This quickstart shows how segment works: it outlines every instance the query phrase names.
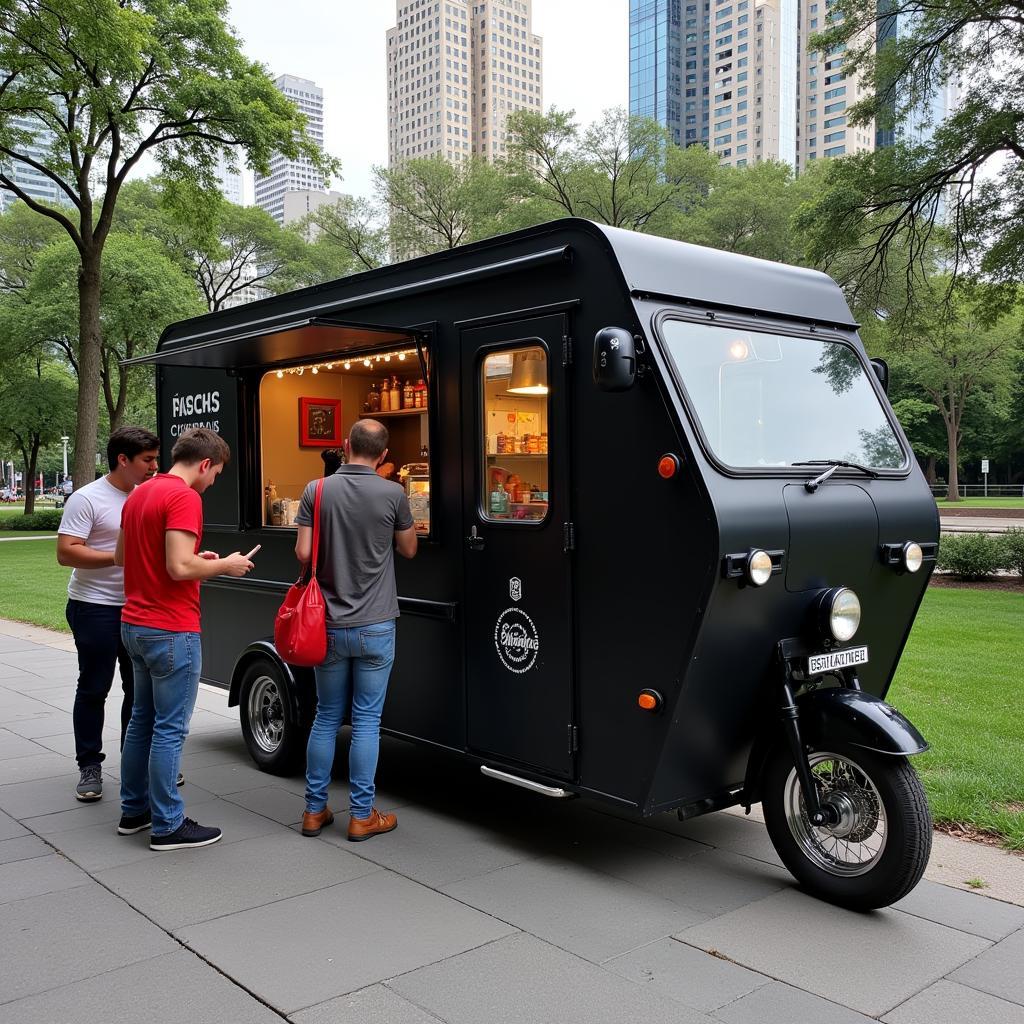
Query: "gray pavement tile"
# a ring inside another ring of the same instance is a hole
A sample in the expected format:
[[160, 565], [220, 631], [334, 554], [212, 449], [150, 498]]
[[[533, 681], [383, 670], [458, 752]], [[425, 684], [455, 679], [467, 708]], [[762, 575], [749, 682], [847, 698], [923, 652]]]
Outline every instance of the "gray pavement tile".
[[349, 881], [380, 869], [366, 861], [295, 835], [273, 822], [275, 833], [230, 844], [221, 843], [205, 849], [164, 853], [95, 874], [98, 880], [167, 930], [175, 930]]
[[[891, 909], [862, 915], [835, 907], [794, 890], [786, 890], [681, 933], [678, 938], [706, 950], [714, 950], [735, 962], [845, 1005], [873, 1017], [882, 1014], [989, 947], [987, 940]], [[856, 950], [857, 970], [850, 970], [850, 950]]]
[[763, 822], [756, 818], [723, 812], [703, 815], [680, 823], [671, 815], [659, 815], [660, 822], [655, 826], [722, 850], [770, 863], [781, 867], [782, 863], [769, 837]]
[[83, 803], [76, 799], [75, 790], [77, 779], [67, 775], [59, 777], [0, 785], [0, 808], [12, 816], [21, 819], [82, 807]]
[[238, 723], [222, 715], [198, 708], [196, 708], [191, 718], [189, 727], [190, 735], [211, 734], [239, 730]]
[[1024, 908], [947, 886], [922, 880], [908, 896], [894, 905], [895, 909], [995, 941], [1001, 940], [1024, 925]]
[[349, 882], [183, 929], [177, 936], [211, 963], [276, 1008], [289, 1014], [502, 937], [512, 931], [508, 926], [388, 871], [379, 871]]
[[438, 1024], [439, 1018], [414, 1005], [384, 985], [378, 984], [331, 1000], [294, 1014], [288, 1019], [295, 1024]]
[[[497, 834], [490, 829], [414, 807], [403, 807], [398, 814], [398, 829], [387, 836], [386, 842], [369, 842], [359, 845], [358, 855], [435, 889], [460, 880], [476, 876], [538, 856], [545, 851], [525, 840], [517, 840]], [[351, 846], [347, 840], [348, 814], [337, 814], [337, 824], [320, 837], [338, 846]]]
[[9, 653], [34, 650], [39, 646], [29, 641], [20, 638], [6, 635], [0, 635], [0, 657]]
[[90, 881], [89, 876], [64, 858], [51, 852], [49, 856], [39, 857], [0, 864], [0, 905], [82, 885]]
[[29, 831], [16, 820], [2, 811], [0, 811], [0, 841], [29, 835]]
[[714, 1018], [730, 1024], [826, 1024], [870, 1024], [872, 1018], [818, 996], [782, 983], [774, 981], [714, 1011]]
[[661, 995], [703, 1012], [712, 1011], [749, 993], [770, 982], [770, 978], [718, 958], [668, 937], [604, 963], [603, 967]]
[[[50, 736], [34, 738], [33, 742], [53, 752], [72, 758], [76, 757], [76, 746], [74, 732], [65, 732]], [[108, 770], [110, 761], [119, 759], [116, 741], [112, 745], [109, 737], [104, 736], [104, 745], [107, 758], [103, 765], [104, 771]]]
[[1024, 929], [1016, 932], [984, 952], [974, 960], [949, 975], [949, 979], [1024, 1006]]
[[[94, 884], [1, 905], [0, 910], [0, 1003], [39, 993], [177, 949], [174, 941], [115, 896]], [[0, 1007], [0, 1017], [7, 1018]]]
[[224, 799], [286, 826], [301, 822], [304, 810], [304, 801], [293, 793], [276, 786], [267, 786], [262, 788], [247, 790], [227, 795]]
[[38, 753], [5, 761], [0, 768], [0, 784], [5, 785], [28, 781], [74, 776], [74, 785], [78, 780], [78, 770], [76, 762], [65, 756], [51, 751], [42, 750]]
[[966, 1021], [989, 1021], [1001, 1024], [1024, 1024], [1024, 1007], [968, 987], [944, 980], [941, 980], [913, 997], [882, 1018], [885, 1024], [962, 1024]]
[[26, 835], [18, 838], [0, 840], [0, 865], [51, 855], [54, 849], [35, 836]]
[[271, 781], [265, 773], [259, 771], [250, 763], [236, 762], [189, 770], [189, 781], [202, 788], [221, 796], [249, 789], [263, 788]]
[[[46, 749], [33, 740], [27, 739], [5, 729], [0, 729], [0, 762], [12, 759], [20, 759], [24, 757], [47, 753]], [[0, 785], [6, 780], [9, 766], [4, 765], [0, 767]], [[4, 713], [0, 712], [0, 720]]]
[[77, 654], [70, 652], [66, 652], [39, 645], [32, 649], [17, 651], [4, 652], [0, 659], [7, 665], [31, 671], [39, 665], [54, 666], [63, 666], [68, 665], [77, 669]]
[[620, 879], [553, 857], [518, 864], [444, 887], [446, 893], [597, 964], [706, 919], [706, 915], [671, 902]]
[[63, 712], [56, 709], [37, 712], [30, 717], [19, 720], [11, 720], [7, 722], [6, 727], [9, 731], [28, 739], [56, 735], [67, 732], [72, 730], [72, 721], [70, 712]]
[[182, 771], [189, 772], [202, 768], [213, 766], [237, 763], [243, 758], [248, 757], [244, 750], [230, 749], [219, 747], [209, 748], [195, 747], [191, 737], [186, 741], [181, 764]]
[[[32, 689], [32, 699], [62, 710], [72, 710], [76, 691], [76, 684], [74, 680], [56, 685]], [[118, 682], [116, 694], [120, 694], [120, 683]], [[112, 698], [115, 690], [111, 690]]]
[[175, 1020], [198, 1024], [281, 1024], [279, 1016], [188, 951], [178, 950], [10, 1003], [1, 1008], [5, 1018], [18, 1024], [137, 1024], [142, 1020]]
[[640, 1021], [644, 1024], [694, 1024], [711, 1021], [708, 1017], [651, 991], [528, 935], [516, 935], [390, 980], [387, 986], [450, 1024], [476, 1024], [499, 1021], [503, 1024], [621, 1024], [628, 1021]]

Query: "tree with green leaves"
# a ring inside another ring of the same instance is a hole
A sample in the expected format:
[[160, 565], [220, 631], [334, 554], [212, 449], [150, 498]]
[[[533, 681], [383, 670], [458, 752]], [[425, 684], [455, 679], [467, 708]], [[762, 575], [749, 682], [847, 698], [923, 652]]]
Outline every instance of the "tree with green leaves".
[[[100, 298], [102, 257], [124, 181], [146, 155], [153, 156], [182, 199], [210, 193], [216, 186], [214, 168], [222, 153], [234, 162], [241, 148], [249, 165], [265, 172], [275, 150], [294, 158], [303, 152], [328, 171], [330, 163], [303, 133], [304, 116], [276, 89], [263, 66], [244, 57], [239, 40], [226, 23], [228, 0], [59, 0], [1, 0], [0, 15], [0, 186], [66, 231], [77, 251], [79, 322], [78, 440], [73, 478], [79, 487], [93, 478], [102, 359]], [[54, 183], [64, 206], [42, 204], [22, 187], [10, 170], [16, 163], [31, 168]], [[46, 155], [37, 159], [29, 150], [41, 127], [48, 138]]]
[[[951, 283], [964, 276], [1010, 285], [1024, 279], [1024, 82], [1020, 57], [1024, 50], [1024, 6], [992, 0], [889, 0], [837, 0], [829, 6], [828, 28], [811, 43], [826, 54], [842, 49], [846, 79], [866, 81], [874, 88], [846, 110], [849, 123], [895, 129], [896, 145], [830, 162], [827, 188], [801, 217], [813, 261], [828, 270], [841, 259], [846, 285], [869, 296], [893, 276], [901, 278], [907, 306], [932, 299], [925, 278], [931, 270], [935, 245], [940, 243]], [[930, 122], [925, 111], [935, 90], [955, 80], [963, 87], [959, 107], [938, 125]], [[991, 301], [1012, 302], [1012, 291], [992, 292]], [[888, 31], [898, 17], [900, 33]], [[878, 28], [884, 43], [875, 46]]]
[[33, 358], [23, 357], [0, 360], [0, 431], [20, 456], [24, 483], [25, 513], [30, 515], [34, 510], [35, 488], [39, 454], [44, 445], [55, 443], [74, 424], [75, 406], [74, 379], [59, 362], [40, 353]]
[[307, 227], [312, 237], [313, 259], [329, 276], [322, 279], [327, 280], [351, 273], [380, 268], [389, 262], [389, 243], [388, 232], [380, 210], [374, 203], [366, 199], [344, 196], [336, 203], [323, 205], [311, 214]]

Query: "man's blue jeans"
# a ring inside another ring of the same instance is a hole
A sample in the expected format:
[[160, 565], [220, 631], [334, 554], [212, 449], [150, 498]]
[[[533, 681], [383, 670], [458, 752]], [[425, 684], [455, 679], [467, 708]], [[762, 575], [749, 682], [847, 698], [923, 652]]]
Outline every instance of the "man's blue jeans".
[[374, 782], [379, 750], [380, 720], [395, 652], [395, 620], [388, 620], [377, 624], [341, 629], [328, 629], [328, 651], [324, 662], [315, 669], [318, 705], [307, 747], [306, 810], [315, 813], [322, 811], [326, 805], [337, 734], [350, 704], [352, 731], [349, 758], [350, 814], [357, 818], [368, 818], [373, 808], [375, 789]]
[[200, 633], [194, 632], [176, 632], [122, 623], [122, 639], [132, 661], [134, 673], [134, 705], [122, 752], [121, 769], [121, 803], [124, 816], [137, 816], [151, 808], [153, 835], [167, 835], [177, 830], [184, 820], [184, 803], [176, 784], [182, 750], [197, 696], [201, 665]]

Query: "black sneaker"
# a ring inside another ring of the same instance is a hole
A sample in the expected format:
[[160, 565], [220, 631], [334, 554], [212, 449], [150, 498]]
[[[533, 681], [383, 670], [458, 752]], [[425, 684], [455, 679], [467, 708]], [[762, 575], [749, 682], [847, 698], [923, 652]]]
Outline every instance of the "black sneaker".
[[212, 845], [221, 839], [222, 833], [219, 828], [202, 826], [187, 816], [176, 831], [167, 835], [151, 836], [150, 849], [158, 851], [165, 851], [178, 850], [202, 847]]
[[102, 770], [99, 764], [85, 765], [80, 770], [80, 780], [76, 788], [76, 799], [85, 802], [98, 801], [102, 796]]
[[151, 811], [148, 810], [138, 815], [126, 815], [122, 814], [117, 830], [118, 835], [126, 836], [135, 834], [146, 830], [151, 827]]
[[176, 783], [177, 787], [181, 787], [185, 784], [185, 779], [183, 773], [179, 772], [177, 776]]

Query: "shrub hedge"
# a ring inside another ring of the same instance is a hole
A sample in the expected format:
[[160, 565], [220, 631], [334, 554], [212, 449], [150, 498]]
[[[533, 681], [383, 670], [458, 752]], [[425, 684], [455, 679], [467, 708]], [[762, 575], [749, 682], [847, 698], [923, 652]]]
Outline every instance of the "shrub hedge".
[[54, 509], [45, 509], [28, 515], [15, 515], [3, 517], [0, 521], [1, 528], [20, 531], [54, 531], [58, 529], [62, 518], [62, 510]]
[[938, 568], [960, 578], [977, 580], [991, 577], [1002, 569], [1024, 576], [1024, 529], [1014, 528], [1007, 533], [995, 536], [979, 533], [946, 534], [941, 537], [937, 564]]

